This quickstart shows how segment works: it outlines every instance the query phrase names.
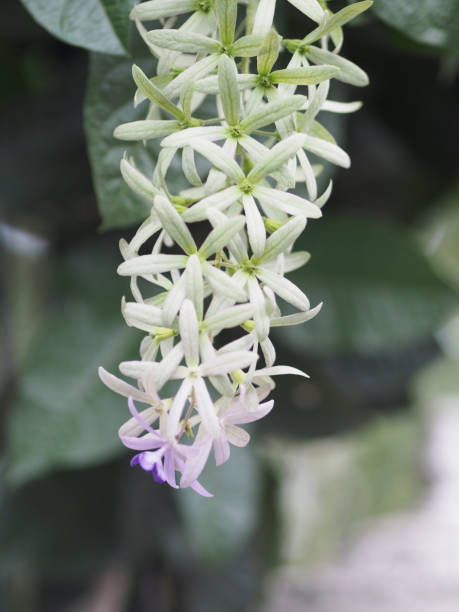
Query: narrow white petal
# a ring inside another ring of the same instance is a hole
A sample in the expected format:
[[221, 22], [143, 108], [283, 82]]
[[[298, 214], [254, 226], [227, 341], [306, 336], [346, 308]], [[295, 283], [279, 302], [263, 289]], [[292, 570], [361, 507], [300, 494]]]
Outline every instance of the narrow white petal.
[[257, 274], [260, 279], [274, 291], [277, 295], [297, 308], [304, 311], [309, 310], [310, 306], [309, 301], [305, 294], [292, 282], [281, 276], [266, 269], [259, 268]]
[[169, 200], [165, 197], [160, 195], [155, 198], [154, 205], [155, 210], [165, 230], [174, 241], [176, 243], [188, 254], [196, 252], [197, 248], [190, 231], [181, 217]]
[[159, 190], [153, 185], [152, 181], [148, 179], [131, 163], [127, 159], [123, 158], [120, 163], [120, 168], [123, 179], [132, 190], [139, 195], [152, 202], [155, 196], [159, 194]]
[[206, 76], [215, 69], [218, 63], [218, 56], [213, 54], [193, 64], [188, 68], [182, 72], [172, 81], [167, 85], [163, 92], [166, 97], [173, 98], [178, 96], [182, 90], [185, 84], [198, 80]]
[[209, 142], [221, 140], [225, 138], [225, 128], [218, 126], [201, 126], [197, 127], [187, 128], [164, 138], [161, 142], [161, 146], [166, 147], [173, 147], [180, 148], [189, 144], [189, 141], [195, 138], [203, 139]]
[[119, 369], [122, 374], [131, 378], [137, 379], [139, 382], [146, 375], [151, 371], [156, 372], [161, 365], [155, 362], [150, 362], [135, 360], [125, 361], [119, 364]]
[[273, 147], [263, 160], [256, 164], [249, 173], [247, 178], [254, 183], [258, 183], [263, 178], [267, 175], [278, 169], [304, 145], [307, 136], [303, 134], [292, 134], [292, 135], [278, 143]]
[[308, 378], [310, 377], [307, 374], [296, 368], [288, 366], [273, 366], [271, 367], [263, 368], [255, 371], [254, 378], [259, 377], [267, 376], [286, 375], [297, 375]]
[[318, 0], [289, 0], [290, 3], [310, 18], [318, 23], [322, 21], [325, 16], [325, 12], [317, 1]]
[[271, 327], [275, 327], [295, 325], [303, 323], [311, 319], [316, 316], [322, 307], [322, 303], [319, 303], [316, 307], [307, 311], [284, 316], [271, 319]]
[[250, 245], [253, 252], [256, 257], [260, 257], [264, 252], [266, 241], [266, 232], [263, 220], [253, 197], [250, 195], [243, 194], [242, 199], [246, 220], [247, 229]]
[[294, 242], [303, 231], [306, 224], [306, 218], [302, 217], [294, 217], [271, 234], [266, 243], [265, 251], [259, 261], [268, 261], [276, 257], [293, 246]]
[[198, 256], [195, 254], [189, 258], [185, 272], [186, 284], [186, 294], [193, 304], [195, 308], [198, 319], [201, 320], [203, 315], [203, 303], [204, 295], [203, 280], [200, 260]]
[[317, 196], [317, 183], [314, 171], [303, 149], [298, 151], [297, 155], [304, 177], [308, 194], [312, 201], [316, 200]]
[[261, 289], [256, 278], [250, 277], [248, 282], [248, 286], [250, 302], [254, 307], [254, 312], [253, 317], [255, 324], [255, 328], [257, 336], [260, 341], [265, 339], [269, 332], [269, 318], [266, 311], [266, 298]]
[[204, 198], [186, 210], [182, 215], [184, 220], [188, 222], [201, 221], [207, 219], [207, 210], [210, 208], [215, 208], [219, 210], [224, 210], [239, 199], [241, 196], [240, 188], [236, 186], [231, 186], [230, 188], [224, 189]]
[[199, 249], [199, 255], [206, 259], [215, 253], [226, 247], [233, 237], [244, 227], [245, 221], [244, 217], [241, 215], [228, 218], [223, 222], [211, 231]]
[[304, 148], [318, 156], [344, 168], [349, 168], [351, 163], [348, 154], [338, 146], [321, 138], [318, 138], [307, 135], [305, 135]]
[[250, 304], [242, 304], [220, 311], [219, 313], [205, 319], [205, 325], [207, 329], [213, 332], [226, 328], [236, 327], [252, 317], [254, 310], [254, 305]]
[[157, 274], [167, 272], [176, 269], [184, 268], [187, 261], [187, 256], [163, 254], [159, 255], [154, 255], [143, 255], [132, 258], [122, 263], [118, 268], [118, 273], [122, 276], [150, 274]]
[[116, 393], [128, 398], [131, 397], [135, 400], [147, 404], [151, 404], [155, 401], [152, 396], [125, 382], [107, 371], [103, 367], [99, 367], [98, 372], [100, 378], [107, 387]]
[[[248, 258], [247, 248], [243, 239], [240, 233], [236, 233], [227, 245], [228, 249], [233, 256], [238, 261], [242, 261]], [[215, 208], [207, 208], [207, 217], [214, 228], [226, 221], [227, 218], [225, 214]]]
[[235, 182], [239, 182], [244, 179], [244, 175], [241, 169], [233, 158], [229, 155], [220, 147], [202, 138], [197, 138], [192, 140], [187, 141], [187, 144], [193, 148], [199, 153], [208, 159], [215, 167], [223, 172]]
[[328, 185], [326, 189], [322, 195], [314, 202], [319, 208], [322, 208], [326, 203], [331, 195], [333, 184], [332, 180], [330, 180]]
[[173, 378], [178, 367], [183, 357], [183, 347], [181, 342], [174, 347], [160, 363], [158, 368], [154, 370], [154, 380], [151, 381], [158, 392], [161, 389], [167, 381]]
[[254, 23], [252, 33], [257, 34], [264, 35], [268, 33], [272, 26], [273, 22], [275, 8], [276, 4], [276, 0], [260, 0], [255, 15]]
[[148, 0], [150, 1], [135, 5], [130, 14], [131, 19], [138, 19], [141, 21], [147, 21], [172, 16], [174, 16], [194, 10], [194, 0]]
[[274, 346], [269, 338], [265, 338], [260, 344], [267, 367], [269, 367], [273, 365], [275, 361], [276, 357], [276, 352]]
[[179, 321], [179, 330], [185, 356], [185, 360], [188, 367], [192, 367], [197, 365], [199, 361], [199, 325], [195, 309], [192, 302], [188, 299], [185, 299], [180, 310]]
[[258, 185], [254, 191], [254, 196], [263, 204], [277, 208], [289, 214], [297, 216], [302, 216], [306, 218], [320, 218], [322, 214], [318, 206], [308, 200], [297, 195], [276, 189], [265, 187]]
[[193, 380], [193, 387], [195, 395], [196, 407], [198, 412], [201, 417], [202, 423], [207, 432], [214, 438], [218, 436], [220, 432], [219, 422], [216, 414], [216, 410], [203, 379], [200, 377]]
[[211, 286], [216, 293], [226, 297], [233, 301], [246, 301], [247, 295], [243, 288], [242, 288], [235, 282], [233, 278], [221, 270], [209, 264], [203, 264], [203, 273]]
[[161, 309], [144, 303], [126, 302], [123, 301], [122, 306], [122, 313], [128, 326], [133, 326], [149, 333], [153, 332], [155, 327], [162, 327], [162, 313]]
[[166, 298], [162, 306], [163, 326], [170, 327], [181, 307], [186, 295], [186, 278], [183, 274], [178, 281], [174, 283], [172, 287], [169, 290]]
[[175, 396], [167, 416], [167, 421], [166, 429], [168, 438], [173, 439], [178, 432], [180, 420], [187, 400], [191, 392], [192, 384], [189, 378], [185, 378], [179, 388]]
[[236, 351], [248, 351], [253, 346], [254, 342], [254, 334], [247, 334], [240, 338], [225, 345], [220, 349], [219, 348], [218, 354], [221, 354]]
[[236, 370], [245, 368], [257, 361], [258, 357], [256, 354], [250, 351], [236, 351], [231, 353], [219, 353], [210, 362], [206, 362], [201, 365], [200, 370], [203, 376], [211, 376], [229, 373]]
[[324, 103], [321, 110], [336, 113], [352, 113], [358, 111], [362, 106], [362, 101], [357, 101], [345, 103], [336, 101], [327, 100]]
[[182, 169], [189, 183], [194, 186], [198, 187], [202, 187], [202, 181], [200, 176], [197, 170], [195, 162], [195, 153], [193, 149], [188, 146], [184, 146], [182, 153]]

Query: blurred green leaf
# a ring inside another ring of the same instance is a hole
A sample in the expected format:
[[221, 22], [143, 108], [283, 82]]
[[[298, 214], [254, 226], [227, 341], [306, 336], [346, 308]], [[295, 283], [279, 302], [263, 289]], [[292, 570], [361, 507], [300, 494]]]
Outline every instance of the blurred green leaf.
[[442, 396], [453, 397], [459, 395], [459, 379], [458, 375], [459, 369], [459, 359], [454, 359], [442, 357], [437, 359], [431, 364], [420, 372], [415, 378], [411, 386], [414, 397], [418, 402], [425, 402], [437, 397]]
[[67, 43], [93, 51], [116, 55], [126, 55], [129, 35], [130, 24], [128, 15], [134, 3], [134, 0], [21, 0], [24, 5], [38, 23], [55, 36]]
[[114, 456], [123, 451], [116, 432], [126, 415], [124, 401], [104, 388], [97, 376], [97, 368], [100, 364], [113, 371], [120, 358], [135, 354], [133, 347], [138, 343], [138, 337], [122, 323], [119, 305], [124, 283], [115, 277], [117, 259], [114, 246], [108, 255], [100, 242], [98, 249], [91, 247], [79, 248], [53, 262], [50, 272], [54, 285], [50, 293], [49, 302], [24, 364], [18, 392], [8, 411], [6, 438], [6, 480], [15, 485], [59, 467], [88, 465]]
[[459, 183], [458, 183], [433, 207], [422, 221], [419, 233], [426, 254], [438, 275], [458, 291], [459, 289]]
[[[127, 143], [113, 138], [113, 130], [121, 123], [145, 118], [147, 111], [145, 103], [134, 109], [133, 100], [135, 89], [131, 73], [132, 61], [109, 57], [94, 53], [90, 57], [90, 70], [84, 109], [84, 120], [89, 156], [98, 203], [104, 229], [126, 226], [145, 219], [148, 215], [151, 207], [146, 200], [133, 193], [122, 179], [119, 164], [124, 152], [134, 157], [137, 167], [147, 175], [152, 175], [156, 154], [153, 148], [144, 146], [141, 142]], [[153, 65], [150, 59], [149, 68]]]
[[332, 217], [309, 224], [302, 238], [296, 244], [296, 249], [305, 249], [313, 254], [311, 262], [304, 268], [291, 275], [295, 283], [306, 292], [312, 303], [325, 302], [322, 310], [313, 320], [304, 325], [281, 329], [281, 334], [276, 330], [276, 339], [281, 344], [303, 352], [326, 353], [330, 351], [354, 351], [366, 353], [397, 349], [427, 340], [443, 321], [458, 305], [457, 296], [437, 277], [408, 233], [390, 223], [346, 215]]
[[202, 498], [190, 489], [181, 491], [177, 501], [184, 520], [186, 530], [191, 547], [200, 559], [210, 562], [227, 561], [239, 552], [252, 534], [257, 524], [260, 479], [259, 468], [250, 447], [239, 449], [232, 447], [230, 461], [217, 468], [212, 455], [199, 480], [214, 496], [213, 498]]
[[459, 0], [377, 0], [374, 4], [372, 10], [384, 21], [391, 26], [402, 31], [408, 36], [419, 42], [436, 47], [448, 47], [457, 50], [457, 42], [459, 35]]
[[28, 484], [10, 496], [1, 495], [0, 514], [0, 573], [13, 572], [25, 567], [43, 571], [65, 572], [69, 570], [87, 572], [108, 559], [112, 559], [119, 545], [119, 527], [116, 514], [113, 510], [118, 500], [118, 470], [111, 464], [85, 470], [56, 474]]

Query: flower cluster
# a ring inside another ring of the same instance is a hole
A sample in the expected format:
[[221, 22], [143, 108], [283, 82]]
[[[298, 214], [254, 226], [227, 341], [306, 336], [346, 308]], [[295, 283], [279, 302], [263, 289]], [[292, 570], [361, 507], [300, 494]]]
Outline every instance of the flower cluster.
[[[140, 345], [140, 360], [120, 363], [120, 373], [136, 382], [132, 385], [100, 368], [101, 379], [110, 389], [126, 397], [132, 417], [119, 429], [122, 443], [138, 452], [131, 461], [152, 474], [155, 480], [176, 487], [191, 487], [204, 496], [210, 495], [197, 480], [212, 450], [218, 466], [229, 458], [231, 445], [246, 446], [250, 436], [240, 425], [260, 419], [272, 409], [273, 401], [265, 401], [274, 386], [272, 377], [281, 374], [307, 375], [292, 367], [275, 365], [276, 353], [268, 334], [272, 327], [301, 324], [316, 315], [322, 305], [311, 308], [307, 296], [284, 275], [306, 263], [309, 253], [291, 250], [309, 219], [318, 219], [331, 191], [331, 184], [319, 195], [316, 178], [322, 167], [310, 160], [319, 158], [346, 168], [351, 161], [316, 117], [319, 112], [353, 112], [361, 105], [327, 100], [331, 78], [358, 86], [367, 85], [367, 76], [358, 66], [341, 56], [342, 25], [372, 5], [370, 1], [357, 2], [333, 14], [322, 0], [289, 0], [305, 23], [315, 23], [304, 39], [286, 40], [272, 27], [277, 0], [151, 0], [135, 6], [131, 15], [151, 52], [157, 59], [157, 74], [150, 78], [134, 65], [135, 104], [147, 103], [146, 119], [121, 125], [114, 131], [117, 139], [145, 141], [159, 137], [161, 147], [152, 180], [140, 172], [131, 159], [123, 158], [120, 171], [129, 187], [151, 203], [151, 213], [130, 242], [120, 241], [123, 262], [117, 272], [130, 277], [133, 301], [121, 303], [126, 323], [147, 333]], [[170, 166], [179, 162], [189, 185], [177, 193], [167, 174]], [[205, 221], [209, 230], [199, 246], [189, 226]], [[227, 344], [220, 342], [219, 333], [236, 327], [239, 336]], [[142, 22], [160, 20], [161, 29], [147, 30]], [[290, 57], [285, 68], [277, 68], [280, 52]], [[286, 302], [297, 312], [282, 315], [281, 305]], [[303, 182], [304, 197], [290, 191]], [[148, 405], [139, 413], [134, 401]], [[173, 386], [175, 391], [171, 398], [165, 390]]]

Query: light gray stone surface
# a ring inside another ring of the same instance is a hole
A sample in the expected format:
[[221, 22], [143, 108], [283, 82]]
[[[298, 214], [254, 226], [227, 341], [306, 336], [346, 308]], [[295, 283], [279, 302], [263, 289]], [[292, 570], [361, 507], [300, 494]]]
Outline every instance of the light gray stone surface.
[[374, 521], [361, 530], [359, 537], [350, 544], [338, 560], [314, 569], [298, 565], [280, 569], [269, 577], [266, 583], [266, 597], [261, 612], [459, 612], [459, 397], [444, 397], [437, 400], [436, 410], [430, 413], [425, 461], [426, 473], [431, 479], [431, 484], [423, 502], [417, 510], [388, 516]]

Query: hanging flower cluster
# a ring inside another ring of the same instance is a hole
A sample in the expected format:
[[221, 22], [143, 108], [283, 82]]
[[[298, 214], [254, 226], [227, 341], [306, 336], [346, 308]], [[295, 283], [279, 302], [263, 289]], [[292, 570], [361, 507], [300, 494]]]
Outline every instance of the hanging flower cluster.
[[[276, 353], [268, 334], [272, 327], [301, 324], [315, 316], [322, 305], [311, 308], [307, 296], [284, 275], [306, 263], [309, 254], [291, 249], [309, 219], [317, 219], [331, 192], [331, 184], [319, 195], [316, 178], [322, 167], [311, 162], [310, 155], [347, 168], [351, 160], [316, 118], [319, 112], [353, 112], [361, 105], [327, 100], [331, 78], [361, 87], [368, 83], [367, 75], [356, 65], [339, 55], [343, 40], [341, 26], [373, 4], [369, 1], [357, 2], [333, 14], [322, 0], [288, 0], [299, 10], [298, 18], [316, 26], [303, 39], [285, 40], [272, 26], [277, 0], [151, 0], [135, 6], [131, 14], [145, 42], [157, 60], [157, 75], [150, 78], [134, 65], [135, 104], [148, 103], [147, 119], [119, 125], [114, 134], [118, 139], [144, 141], [159, 137], [161, 148], [152, 180], [140, 172], [129, 158], [121, 161], [121, 172], [128, 186], [151, 203], [151, 213], [130, 242], [120, 241], [123, 262], [118, 269], [119, 274], [130, 277], [133, 301], [121, 303], [126, 323], [147, 333], [140, 346], [140, 360], [120, 363], [120, 372], [137, 384], [128, 383], [100, 368], [100, 378], [111, 389], [127, 398], [131, 417], [118, 432], [124, 445], [138, 452], [130, 462], [152, 473], [155, 480], [176, 487], [191, 487], [205, 497], [210, 495], [197, 480], [212, 450], [218, 466], [230, 457], [230, 445], [246, 446], [250, 436], [241, 426], [268, 415], [274, 402], [265, 400], [274, 386], [273, 376], [283, 374], [307, 375], [292, 367], [275, 365]], [[167, 171], [178, 159], [190, 187], [177, 193]], [[207, 222], [209, 230], [202, 244], [197, 244], [190, 228], [196, 222]], [[218, 335], [229, 327], [238, 329], [238, 338], [222, 346]], [[276, 68], [281, 50], [290, 56], [286, 68]], [[162, 28], [147, 31], [142, 22], [160, 20]], [[281, 311], [282, 301], [292, 305], [297, 312], [285, 315]], [[173, 398], [164, 393], [169, 381], [177, 381]], [[305, 196], [289, 192], [299, 183], [304, 183]], [[148, 406], [139, 412], [133, 402]], [[209, 118], [209, 102], [216, 118]]]

